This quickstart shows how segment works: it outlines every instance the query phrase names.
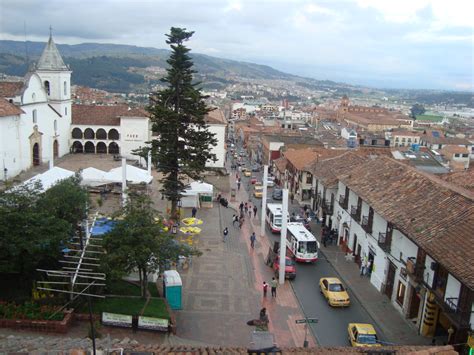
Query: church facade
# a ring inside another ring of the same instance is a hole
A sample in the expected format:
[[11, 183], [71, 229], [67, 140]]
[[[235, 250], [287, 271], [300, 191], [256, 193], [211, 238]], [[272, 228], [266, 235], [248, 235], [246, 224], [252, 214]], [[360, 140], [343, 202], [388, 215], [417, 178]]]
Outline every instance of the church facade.
[[69, 153], [69, 133], [71, 125], [71, 87], [70, 82], [71, 72], [63, 61], [51, 36], [35, 68], [26, 75], [23, 82], [0, 82], [0, 166], [2, 170], [0, 174], [0, 180], [6, 180], [33, 166], [42, 164], [55, 157], [59, 157]]

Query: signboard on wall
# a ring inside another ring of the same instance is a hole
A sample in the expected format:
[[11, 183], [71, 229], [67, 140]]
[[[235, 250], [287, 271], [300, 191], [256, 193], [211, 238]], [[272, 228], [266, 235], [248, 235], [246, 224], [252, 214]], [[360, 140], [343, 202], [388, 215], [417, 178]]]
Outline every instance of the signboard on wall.
[[109, 325], [114, 326], [131, 328], [132, 326], [132, 316], [130, 315], [126, 315], [111, 313], [103, 312], [102, 315], [102, 323], [105, 325]]
[[155, 318], [149, 317], [139, 316], [138, 321], [138, 328], [145, 329], [164, 331], [168, 331], [169, 324], [169, 320], [167, 319]]

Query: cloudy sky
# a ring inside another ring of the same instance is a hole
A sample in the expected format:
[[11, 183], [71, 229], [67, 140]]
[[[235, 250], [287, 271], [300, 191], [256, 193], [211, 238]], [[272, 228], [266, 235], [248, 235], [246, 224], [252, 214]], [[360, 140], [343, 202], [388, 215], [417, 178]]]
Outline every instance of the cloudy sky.
[[474, 34], [474, 0], [468, 0], [254, 0], [57, 0], [0, 0], [0, 38], [18, 40], [28, 39], [46, 41], [51, 24], [56, 43], [72, 44], [91, 42], [128, 44], [160, 48], [166, 48], [164, 33], [172, 26], [185, 27], [196, 32], [189, 44], [193, 51], [215, 56], [270, 65], [286, 72], [312, 77], [380, 87], [393, 87], [474, 90]]

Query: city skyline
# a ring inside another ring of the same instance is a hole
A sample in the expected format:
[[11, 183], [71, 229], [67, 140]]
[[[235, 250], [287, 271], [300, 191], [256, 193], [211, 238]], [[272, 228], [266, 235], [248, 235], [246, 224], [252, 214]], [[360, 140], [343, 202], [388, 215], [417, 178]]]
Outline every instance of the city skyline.
[[420, 0], [391, 2], [370, 0], [322, 1], [259, 1], [254, 3], [247, 1], [176, 1], [171, 3], [144, 1], [103, 1], [97, 4], [85, 0], [79, 8], [76, 1], [38, 3], [27, 0], [21, 2], [3, 1], [0, 7], [3, 25], [1, 31], [3, 39], [45, 41], [49, 34], [49, 26], [53, 26], [53, 35], [57, 43], [72, 44], [90, 42], [124, 44], [166, 49], [165, 36], [171, 26], [183, 27], [196, 32], [189, 44], [194, 52], [224, 58], [264, 64], [289, 73], [321, 79], [385, 88], [473, 90], [473, 26], [469, 16], [474, 5], [467, 1]]

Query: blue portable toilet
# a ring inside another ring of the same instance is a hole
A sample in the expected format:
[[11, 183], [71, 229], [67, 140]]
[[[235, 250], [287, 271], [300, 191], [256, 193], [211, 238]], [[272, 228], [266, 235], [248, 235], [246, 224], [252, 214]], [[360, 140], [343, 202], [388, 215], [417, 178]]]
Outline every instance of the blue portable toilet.
[[181, 278], [179, 274], [176, 270], [168, 270], [164, 272], [163, 279], [163, 284], [164, 295], [169, 305], [172, 310], [178, 310], [182, 309], [182, 282]]

